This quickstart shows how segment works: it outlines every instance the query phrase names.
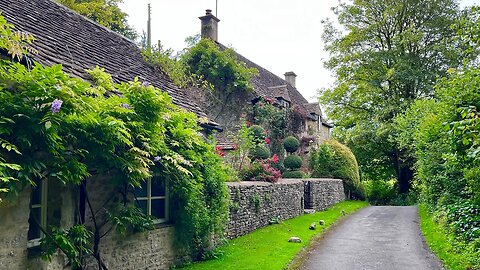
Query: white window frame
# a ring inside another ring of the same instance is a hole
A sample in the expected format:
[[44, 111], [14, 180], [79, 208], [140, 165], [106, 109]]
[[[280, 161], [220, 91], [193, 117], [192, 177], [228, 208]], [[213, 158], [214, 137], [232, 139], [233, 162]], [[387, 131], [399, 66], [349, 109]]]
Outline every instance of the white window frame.
[[163, 196], [152, 196], [152, 182], [155, 182], [155, 175], [154, 178], [146, 180], [147, 186], [147, 196], [143, 197], [135, 197], [136, 201], [140, 202], [141, 201], [146, 201], [147, 203], [147, 213], [148, 215], [152, 215], [152, 201], [155, 200], [165, 200], [165, 218], [160, 218], [154, 219], [154, 223], [157, 224], [164, 223], [168, 222], [169, 218], [169, 202], [168, 197], [169, 199], [168, 185], [166, 180], [164, 181], [165, 189], [165, 195]]
[[[29, 211], [31, 212], [32, 209], [36, 209], [40, 208], [40, 218], [39, 225], [43, 228], [45, 229], [47, 225], [47, 205], [48, 199], [47, 201], [48, 191], [48, 183], [47, 179], [42, 179], [44, 180], [40, 180], [41, 184], [40, 190], [33, 190], [30, 192], [40, 192], [40, 203], [38, 204], [31, 204], [32, 197], [31, 193], [30, 200], [30, 206]], [[44, 233], [40, 229], [40, 238], [28, 239], [27, 244], [27, 248], [35, 247], [40, 245], [40, 240], [44, 237]], [[33, 225], [29, 224], [29, 227]]]

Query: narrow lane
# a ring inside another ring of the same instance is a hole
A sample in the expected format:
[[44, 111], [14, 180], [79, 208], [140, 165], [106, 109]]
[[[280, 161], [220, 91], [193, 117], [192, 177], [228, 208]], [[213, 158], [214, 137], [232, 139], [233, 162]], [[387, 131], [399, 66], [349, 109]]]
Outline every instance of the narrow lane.
[[409, 270], [438, 270], [443, 269], [442, 265], [429, 249], [423, 239], [419, 226], [418, 209], [414, 206], [372, 206], [361, 210], [347, 219], [347, 220], [331, 231], [322, 239], [314, 245], [306, 260], [300, 269], [307, 270]]

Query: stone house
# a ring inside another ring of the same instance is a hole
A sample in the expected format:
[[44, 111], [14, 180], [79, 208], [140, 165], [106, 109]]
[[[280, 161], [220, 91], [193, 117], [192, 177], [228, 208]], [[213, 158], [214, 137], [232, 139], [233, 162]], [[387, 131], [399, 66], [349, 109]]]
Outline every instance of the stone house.
[[[30, 34], [36, 39], [31, 46], [39, 52], [22, 58], [21, 63], [30, 67], [34, 61], [46, 66], [61, 64], [65, 72], [87, 81], [91, 78], [85, 70], [100, 67], [110, 74], [116, 83], [131, 81], [136, 77], [141, 81], [150, 83], [156, 87], [169, 93], [175, 104], [202, 117], [201, 125], [206, 129], [221, 130], [218, 124], [209, 120], [206, 113], [200, 108], [187, 90], [178, 88], [168, 76], [159, 69], [145, 62], [139, 48], [135, 43], [116, 33], [68, 9], [52, 0], [0, 0], [0, 11], [9, 23], [14, 25], [14, 30]], [[68, 228], [82, 220], [88, 223], [90, 214], [85, 209], [85, 198], [79, 190], [78, 186], [65, 186], [55, 181], [42, 180], [38, 182], [36, 188], [25, 188], [18, 197], [0, 206], [0, 269], [63, 269], [66, 262], [64, 256], [55, 256], [50, 264], [39, 259], [39, 240], [44, 234], [34, 220], [35, 219], [45, 228], [52, 226]], [[166, 269], [176, 259], [173, 244], [173, 228], [168, 221], [168, 195], [165, 188], [165, 182], [155, 178], [146, 182], [143, 188], [135, 191], [141, 208], [146, 212], [156, 217], [156, 229], [143, 234], [121, 237], [113, 233], [102, 240], [104, 258], [110, 269]], [[94, 207], [101, 209], [110, 194], [115, 193], [107, 175], [91, 178], [86, 189], [91, 197]], [[4, 50], [1, 55], [8, 57], [8, 53]]]
[[[301, 139], [303, 138], [307, 139], [313, 137], [321, 141], [329, 138], [330, 134], [330, 130], [333, 126], [325, 121], [320, 107], [318, 103], [309, 103], [296, 87], [296, 79], [297, 75], [293, 72], [286, 72], [283, 79], [238, 53], [235, 53], [238, 61], [245, 63], [247, 67], [258, 69], [258, 74], [251, 79], [251, 83], [254, 89], [253, 93], [233, 93], [225, 104], [220, 104], [216, 101], [212, 102], [207, 101], [201, 102], [210, 118], [219, 123], [227, 132], [219, 135], [220, 144], [227, 149], [229, 148], [229, 139], [224, 136], [229, 132], [233, 130], [240, 124], [240, 115], [243, 113], [248, 113], [252, 111], [252, 106], [261, 98], [267, 98], [274, 101], [275, 105], [280, 108], [291, 108], [297, 110], [302, 116], [300, 129], [295, 135]], [[211, 10], [207, 10], [205, 15], [200, 17], [201, 23], [201, 34], [202, 38], [208, 38], [215, 42], [222, 51], [228, 48], [218, 41], [218, 23], [221, 21], [213, 15]]]
[[[166, 74], [145, 62], [137, 45], [124, 37], [66, 8], [52, 0], [0, 0], [0, 11], [7, 21], [15, 26], [15, 30], [32, 34], [36, 39], [32, 45], [39, 53], [21, 59], [21, 63], [28, 66], [35, 61], [45, 65], [62, 64], [64, 71], [85, 80], [91, 79], [85, 70], [100, 66], [111, 75], [116, 83], [132, 80], [137, 77], [169, 93], [175, 104], [204, 118], [201, 125], [206, 129], [221, 130], [220, 124], [208, 117], [212, 112], [206, 113], [187, 90], [178, 88]], [[42, 261], [39, 256], [39, 240], [44, 234], [33, 220], [37, 219], [42, 227], [56, 226], [62, 228], [68, 228], [80, 221], [90, 222], [91, 216], [85, 208], [85, 198], [76, 186], [66, 186], [56, 182], [43, 180], [34, 188], [25, 188], [17, 197], [0, 206], [0, 269], [23, 269], [42, 270], [65, 269], [66, 259], [61, 255], [54, 256], [51, 262]], [[168, 208], [168, 193], [162, 180], [154, 178], [145, 183], [143, 187], [135, 192], [143, 210], [156, 217], [155, 229], [144, 233], [122, 236], [112, 233], [103, 238], [101, 246], [103, 258], [109, 269], [168, 269], [182, 254], [174, 244], [174, 228], [169, 221]], [[271, 207], [261, 213], [268, 214], [277, 211], [286, 218], [301, 214], [303, 209], [303, 183], [284, 183], [285, 186], [262, 183], [260, 188], [254, 183], [245, 188], [265, 189], [269, 196], [278, 196], [276, 205], [265, 203], [265, 207]], [[308, 103], [295, 88], [294, 78], [288, 82], [257, 66], [261, 75], [253, 79], [256, 96], [273, 96], [286, 106]], [[107, 175], [93, 177], [85, 188], [88, 192], [95, 208], [100, 208], [114, 191]], [[343, 199], [343, 193], [341, 181], [321, 183], [330, 189], [328, 203], [321, 203], [322, 207]], [[321, 110], [310, 112], [312, 123], [321, 123]], [[285, 197], [284, 188], [291, 189], [295, 196], [295, 200]], [[242, 210], [249, 210], [250, 197], [242, 196], [245, 205]], [[292, 206], [279, 209], [278, 205], [283, 205], [290, 200]], [[266, 215], [262, 220], [266, 222], [272, 218]], [[256, 220], [255, 214], [248, 213], [249, 217]], [[246, 64], [257, 67], [252, 61]], [[317, 125], [313, 124], [310, 128], [316, 129]], [[5, 57], [7, 52], [0, 52]], [[251, 231], [250, 227], [244, 230]]]

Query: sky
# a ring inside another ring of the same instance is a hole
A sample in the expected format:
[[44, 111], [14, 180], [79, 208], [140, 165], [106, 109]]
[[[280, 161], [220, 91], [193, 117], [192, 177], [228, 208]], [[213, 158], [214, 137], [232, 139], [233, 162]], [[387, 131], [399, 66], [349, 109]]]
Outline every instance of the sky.
[[[321, 21], [326, 18], [335, 18], [330, 8], [338, 4], [338, 0], [250, 0], [232, 1], [218, 0], [218, 8], [216, 12], [216, 0], [125, 0], [120, 6], [129, 16], [128, 23], [140, 33], [147, 29], [147, 4], [150, 3], [152, 8], [152, 45], [159, 39], [166, 48], [171, 48], [178, 51], [186, 47], [185, 38], [200, 33], [200, 20], [197, 18], [204, 15], [206, 9], [212, 9], [220, 20], [218, 27], [218, 41], [223, 44], [232, 47], [239, 53], [266, 69], [283, 78], [286, 71], [293, 71], [297, 74], [296, 83], [297, 88], [309, 101], [315, 101], [318, 89], [330, 87], [335, 82], [330, 72], [323, 67], [323, 61], [328, 59], [328, 53], [324, 52], [321, 37], [323, 29]], [[480, 0], [460, 0], [461, 6], [480, 4]]]

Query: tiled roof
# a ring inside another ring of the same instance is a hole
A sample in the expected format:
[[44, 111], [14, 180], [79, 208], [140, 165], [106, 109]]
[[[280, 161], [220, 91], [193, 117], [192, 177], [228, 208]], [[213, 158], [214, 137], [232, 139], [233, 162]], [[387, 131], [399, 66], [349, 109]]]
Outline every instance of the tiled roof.
[[82, 79], [89, 80], [89, 76], [84, 69], [91, 69], [97, 66], [104, 68], [106, 72], [111, 74], [116, 83], [130, 81], [137, 77], [142, 81], [147, 81], [156, 87], [169, 93], [175, 104], [187, 110], [195, 113], [200, 117], [206, 117], [205, 113], [200, 109], [190, 96], [188, 91], [178, 88], [167, 75], [145, 62], [137, 45], [126, 38], [82, 16], [51, 0], [0, 0], [0, 11], [7, 21], [15, 26], [15, 30], [30, 33], [36, 38], [31, 46], [38, 50], [38, 54], [29, 56], [34, 60], [44, 65], [62, 64], [64, 71]]
[[278, 86], [268, 87], [271, 97], [276, 98], [282, 98], [287, 101], [291, 103], [291, 99], [289, 94], [287, 85], [280, 85], [282, 86]]
[[323, 116], [322, 115], [321, 109], [318, 103], [307, 103], [302, 105], [304, 106], [304, 107], [307, 112], [311, 114], [312, 113], [313, 113], [319, 116]]
[[[255, 90], [255, 94], [261, 97], [268, 97], [273, 98], [275, 93], [272, 91], [272, 87], [286, 86], [289, 97], [291, 99], [292, 105], [300, 105], [308, 103], [308, 102], [298, 90], [283, 79], [255, 63], [238, 53], [236, 53], [238, 60], [245, 63], [248, 67], [252, 67], [257, 69], [259, 73], [250, 80]], [[217, 42], [220, 49], [224, 50], [228, 48], [222, 44]]]

